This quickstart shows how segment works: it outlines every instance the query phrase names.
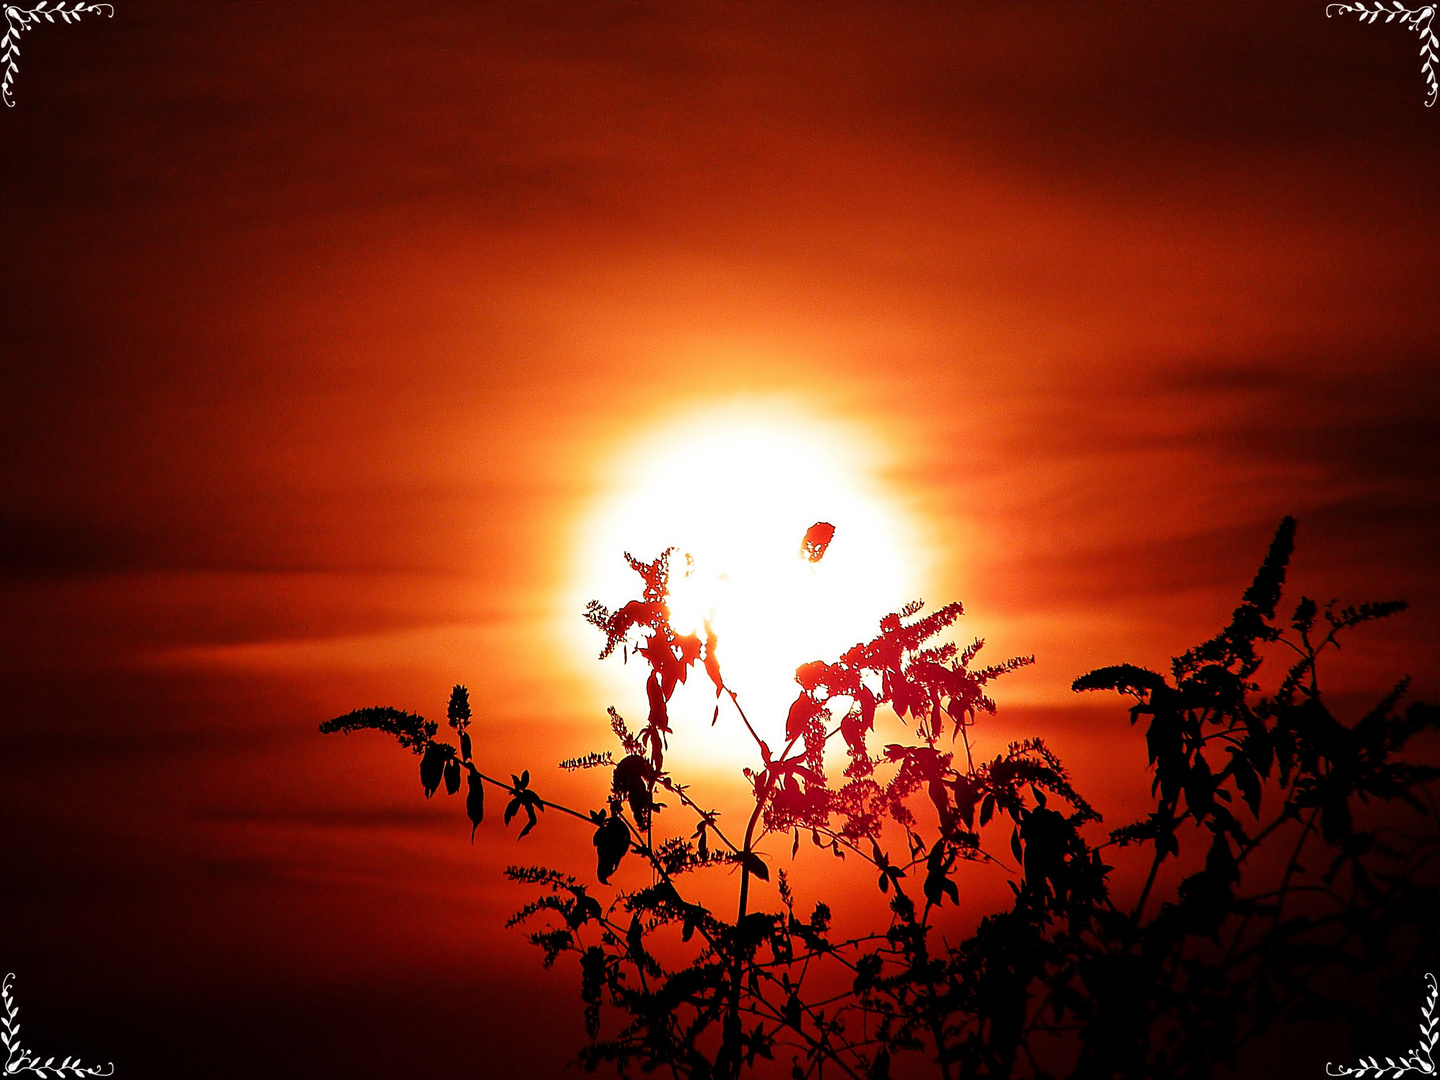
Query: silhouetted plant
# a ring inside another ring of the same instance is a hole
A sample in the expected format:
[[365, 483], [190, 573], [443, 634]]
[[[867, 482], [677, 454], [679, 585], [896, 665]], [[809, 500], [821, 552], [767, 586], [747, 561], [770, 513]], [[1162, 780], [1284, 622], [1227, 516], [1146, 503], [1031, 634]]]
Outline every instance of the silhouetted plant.
[[[1362, 1014], [1325, 975], [1410, 974], [1434, 960], [1440, 815], [1428, 785], [1440, 772], [1401, 757], [1414, 735], [1440, 727], [1436, 707], [1416, 703], [1398, 712], [1403, 682], [1351, 727], [1340, 723], [1321, 700], [1318, 660], [1351, 628], [1403, 609], [1396, 603], [1336, 609], [1303, 598], [1289, 621], [1276, 620], [1295, 524], [1287, 517], [1227, 628], [1174, 661], [1169, 677], [1127, 664], [1100, 669], [1075, 680], [1076, 691], [1116, 691], [1133, 697], [1132, 724], [1145, 719], [1155, 809], [1141, 820], [1098, 834], [1100, 817], [1073, 788], [1058, 758], [1038, 739], [1019, 740], [989, 761], [973, 761], [968, 729], [996, 707], [987, 685], [1031, 658], [974, 668], [981, 640], [963, 648], [937, 639], [962, 612], [957, 603], [924, 615], [918, 602], [880, 620], [879, 633], [833, 660], [802, 664], [779, 752], [758, 735], [719, 668], [715, 632], [681, 634], [670, 624], [668, 551], [649, 563], [625, 556], [642, 581], [641, 596], [614, 611], [592, 601], [585, 618], [605, 635], [601, 659], [620, 649], [643, 660], [649, 716], [635, 732], [612, 707], [609, 722], [622, 756], [602, 751], [561, 763], [565, 769], [607, 769], [611, 783], [600, 807], [582, 812], [539, 797], [526, 770], [507, 783], [481, 771], [473, 758], [467, 690], [455, 687], [448, 714], [460, 747], [436, 740], [437, 725], [396, 709], [364, 709], [322, 724], [322, 732], [377, 728], [417, 754], [425, 796], [467, 783], [467, 815], [479, 827], [486, 783], [506, 792], [505, 824], [524, 812], [523, 837], [548, 807], [588, 823], [601, 885], [634, 853], [649, 865], [651, 885], [598, 898], [578, 877], [544, 868], [509, 868], [508, 878], [541, 890], [509, 924], [545, 923], [530, 933], [547, 966], [575, 953], [589, 1041], [578, 1056], [585, 1067], [665, 1068], [675, 1077], [732, 1078], [788, 1055], [793, 1076], [888, 1077], [901, 1058], [931, 1062], [941, 1076], [1207, 1076], [1278, 1018]], [[698, 666], [754, 743], [756, 767], [745, 770], [753, 802], [743, 834], [728, 835], [711, 809], [666, 768], [671, 697]], [[764, 839], [781, 835], [863, 861], [889, 905], [885, 922], [860, 935], [834, 936], [824, 902], [802, 916], [783, 870], [764, 909], [752, 902], [752, 880], [772, 881]], [[993, 862], [1013, 874], [1011, 908], [986, 915], [967, 939], [951, 946], [933, 931], [938, 910], [961, 899], [955, 876], [966, 862]], [[1138, 896], [1123, 903], [1111, 891], [1106, 850], [1137, 846], [1150, 864]], [[738, 868], [733, 919], [696, 900], [693, 875]], [[1290, 648], [1295, 658], [1269, 694], [1255, 681], [1266, 647]], [[871, 747], [879, 708], [909, 722], [915, 740]], [[1190, 868], [1172, 897], [1156, 897], [1161, 866], [1171, 858]], [[835, 531], [821, 522], [805, 534], [803, 554], [819, 561]], [[1392, 814], [1357, 814], [1363, 802], [1410, 808], [1418, 825], [1406, 832]], [[1007, 832], [1013, 870], [985, 841]], [[844, 745], [843, 775], [826, 773], [827, 751]]]

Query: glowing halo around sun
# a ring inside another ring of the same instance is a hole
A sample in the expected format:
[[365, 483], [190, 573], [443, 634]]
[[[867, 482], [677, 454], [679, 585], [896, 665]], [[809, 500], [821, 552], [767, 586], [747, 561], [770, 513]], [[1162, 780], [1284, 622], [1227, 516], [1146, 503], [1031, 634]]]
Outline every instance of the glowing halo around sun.
[[[907, 513], [881, 489], [876, 440], [862, 431], [787, 408], [747, 405], [703, 411], [675, 420], [640, 438], [618, 456], [608, 478], [609, 486], [578, 536], [581, 592], [613, 608], [639, 595], [640, 579], [624, 562], [625, 551], [647, 562], [671, 547], [671, 623], [681, 632], [700, 631], [708, 619], [716, 631], [722, 673], [761, 734], [780, 743], [786, 709], [795, 696], [794, 668], [811, 659], [830, 659], [876, 632], [879, 618], [917, 596], [917, 547]], [[699, 671], [672, 703], [672, 716], [695, 715], [708, 727], [714, 706], [713, 687]], [[622, 670], [618, 658], [606, 661], [605, 688], [643, 702], [643, 682], [637, 669]], [[812, 563], [801, 550], [806, 530], [817, 522], [830, 522], [837, 532], [821, 560]], [[733, 751], [752, 751], [727, 702], [722, 703], [720, 727], [734, 734]], [[602, 639], [588, 626], [584, 640], [591, 668]], [[633, 727], [645, 719], [637, 706]]]

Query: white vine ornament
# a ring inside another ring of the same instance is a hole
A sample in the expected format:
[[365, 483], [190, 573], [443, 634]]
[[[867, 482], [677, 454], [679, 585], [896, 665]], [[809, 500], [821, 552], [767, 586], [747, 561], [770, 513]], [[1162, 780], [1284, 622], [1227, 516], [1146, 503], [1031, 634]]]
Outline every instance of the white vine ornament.
[[0, 66], [3, 70], [3, 77], [0, 81], [0, 94], [6, 106], [13, 107], [15, 103], [12, 96], [14, 79], [18, 72], [16, 60], [19, 55], [19, 35], [42, 21], [54, 24], [57, 16], [65, 23], [78, 22], [83, 14], [103, 14], [113, 18], [113, 7], [108, 3], [72, 2], [61, 0], [51, 6], [47, 0], [40, 0], [32, 8], [23, 8], [16, 4], [4, 3], [5, 31], [0, 40]]
[[1377, 0], [1372, 9], [1361, 0], [1355, 3], [1331, 3], [1326, 8], [1327, 17], [1331, 17], [1337, 11], [1356, 14], [1361, 21], [1373, 24], [1383, 15], [1386, 23], [1397, 21], [1418, 34], [1420, 38], [1421, 71], [1428, 85], [1426, 108], [1434, 105], [1440, 92], [1436, 68], [1440, 61], [1440, 40], [1433, 25], [1438, 5], [1430, 4], [1414, 9], [1406, 8], [1397, 0], [1388, 7]]
[[77, 1058], [68, 1056], [59, 1062], [52, 1056], [42, 1061], [39, 1056], [23, 1048], [19, 1039], [20, 1028], [18, 1014], [11, 991], [11, 981], [15, 976], [9, 972], [0, 983], [0, 1003], [3, 1007], [3, 1015], [0, 1019], [0, 1041], [5, 1053], [3, 1071], [4, 1077], [30, 1074], [43, 1080], [76, 1080], [86, 1077], [108, 1077], [114, 1074], [113, 1062], [102, 1066], [86, 1066]]
[[1383, 1065], [1376, 1057], [1362, 1058], [1354, 1066], [1333, 1066], [1327, 1062], [1326, 1074], [1333, 1077], [1371, 1077], [1391, 1080], [1413, 1073], [1425, 1076], [1434, 1076], [1438, 1072], [1434, 1054], [1440, 1035], [1440, 1016], [1436, 1015], [1437, 998], [1440, 994], [1435, 975], [1427, 973], [1426, 978], [1429, 989], [1428, 999], [1422, 1010], [1419, 1044], [1415, 1049], [1397, 1059], [1383, 1058]]

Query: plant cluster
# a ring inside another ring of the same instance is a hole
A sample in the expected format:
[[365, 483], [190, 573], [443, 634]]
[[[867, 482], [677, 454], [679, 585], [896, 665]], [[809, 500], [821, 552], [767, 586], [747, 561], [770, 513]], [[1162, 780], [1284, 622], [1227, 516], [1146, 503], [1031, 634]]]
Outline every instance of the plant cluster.
[[[565, 769], [606, 769], [610, 781], [600, 806], [582, 811], [540, 798], [525, 771], [506, 782], [481, 771], [473, 754], [467, 689], [455, 687], [448, 712], [459, 746], [436, 739], [438, 725], [397, 709], [364, 709], [322, 724], [322, 732], [381, 729], [418, 756], [425, 795], [467, 784], [466, 813], [478, 828], [487, 784], [506, 793], [505, 824], [524, 813], [523, 837], [548, 807], [588, 824], [601, 886], [633, 855], [649, 866], [645, 888], [605, 890], [555, 869], [510, 867], [508, 877], [540, 891], [510, 922], [529, 925], [546, 967], [574, 955], [588, 1036], [579, 1061], [712, 1080], [788, 1066], [792, 1075], [881, 1079], [922, 1066], [942, 1076], [1206, 1076], [1277, 1019], [1357, 1013], [1330, 973], [1353, 980], [1434, 960], [1440, 820], [1430, 785], [1440, 771], [1405, 759], [1407, 743], [1440, 723], [1435, 706], [1399, 708], [1404, 682], [1353, 725], [1342, 724], [1321, 699], [1317, 661], [1352, 627], [1400, 611], [1402, 603], [1336, 609], [1303, 598], [1289, 620], [1276, 618], [1295, 525], [1286, 518], [1227, 628], [1175, 660], [1168, 676], [1125, 664], [1077, 678], [1076, 691], [1113, 690], [1132, 696], [1131, 723], [1145, 722], [1154, 811], [1108, 832], [1041, 739], [1020, 740], [989, 760], [974, 760], [969, 729], [996, 708], [987, 686], [1030, 658], [976, 667], [981, 641], [962, 647], [940, 638], [962, 612], [956, 603], [924, 615], [918, 602], [880, 620], [878, 634], [833, 660], [802, 664], [778, 750], [759, 735], [721, 671], [715, 633], [679, 633], [669, 615], [670, 552], [648, 562], [625, 556], [642, 581], [641, 595], [614, 611], [592, 601], [585, 618], [605, 635], [601, 659], [619, 649], [642, 660], [649, 714], [636, 731], [610, 709], [617, 748], [561, 763]], [[748, 820], [737, 832], [667, 768], [672, 695], [699, 668], [715, 690], [714, 724], [725, 706], [754, 745]], [[780, 836], [865, 864], [886, 906], [884, 918], [866, 933], [837, 935], [826, 903], [801, 913], [784, 871], [759, 901], [752, 880], [772, 884], [770, 845]], [[971, 863], [992, 863], [1010, 873], [1013, 902], [954, 945], [935, 931], [940, 909], [961, 899], [956, 877]], [[1111, 890], [1109, 857], [1118, 848], [1138, 848], [1149, 867], [1138, 896], [1124, 902]], [[701, 902], [700, 877], [730, 872], [736, 888], [733, 910]], [[1290, 648], [1293, 659], [1271, 693], [1255, 680], [1269, 648]], [[1154, 903], [1162, 865], [1173, 859], [1191, 869], [1172, 896]], [[880, 709], [906, 723], [911, 740], [874, 745]], [[835, 531], [820, 522], [805, 537], [804, 554], [819, 560]], [[1408, 809], [1412, 818], [1360, 812], [1363, 802]], [[844, 770], [826, 763], [843, 746]]]

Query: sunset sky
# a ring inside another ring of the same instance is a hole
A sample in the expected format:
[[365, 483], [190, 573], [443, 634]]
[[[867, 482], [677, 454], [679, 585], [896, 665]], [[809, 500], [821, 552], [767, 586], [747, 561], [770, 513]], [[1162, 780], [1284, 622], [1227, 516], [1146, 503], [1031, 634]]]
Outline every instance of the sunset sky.
[[[624, 547], [644, 556], [723, 526], [741, 542], [828, 518], [840, 531], [806, 602], [836, 604], [812, 628], [844, 635], [912, 598], [965, 604], [958, 635], [1037, 662], [1000, 683], [991, 745], [1042, 732], [1104, 809], [1146, 790], [1144, 746], [1119, 701], [1071, 694], [1076, 675], [1121, 660], [1157, 667], [1223, 626], [1284, 514], [1299, 519], [1291, 598], [1409, 599], [1411, 611], [1358, 637], [1327, 677], [1339, 703], [1356, 708], [1408, 673], [1418, 698], [1440, 697], [1440, 109], [1427, 109], [1414, 33], [1326, 14], [1322, 2], [903, 2], [165, 3], [117, 0], [114, 13], [24, 34], [13, 108], [0, 110], [0, 401], [3, 642], [0, 733], [0, 954], [36, 1048], [116, 1064], [116, 1076], [555, 1077], [583, 1038], [572, 969], [548, 971], [506, 918], [528, 896], [499, 877], [505, 864], [547, 862], [591, 874], [588, 833], [552, 819], [524, 840], [488, 819], [471, 846], [459, 801], [423, 800], [413, 759], [379, 736], [320, 737], [321, 720], [381, 703], [442, 719], [451, 684], [471, 687], [478, 755], [498, 776], [530, 768], [538, 790], [597, 805], [596, 777], [557, 775], [557, 760], [610, 747], [605, 706], [640, 712], [644, 689], [580, 617], [586, 600], [625, 601]], [[695, 751], [719, 791], [735, 788], [741, 758]]]

